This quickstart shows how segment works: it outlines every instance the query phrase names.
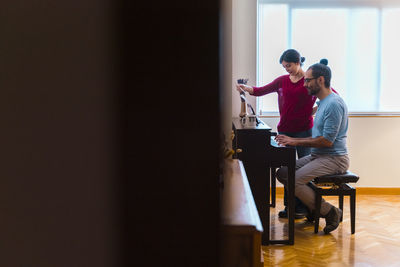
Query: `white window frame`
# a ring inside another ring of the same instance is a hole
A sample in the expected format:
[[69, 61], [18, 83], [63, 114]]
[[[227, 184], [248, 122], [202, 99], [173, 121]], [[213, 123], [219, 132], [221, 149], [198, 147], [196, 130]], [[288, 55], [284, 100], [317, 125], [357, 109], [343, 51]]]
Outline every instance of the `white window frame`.
[[[289, 6], [288, 11], [288, 42], [287, 47], [291, 47], [292, 41], [292, 36], [291, 31], [292, 25], [291, 21], [292, 15], [291, 8], [338, 8], [343, 7], [347, 8], [356, 7], [371, 7], [379, 9], [379, 23], [381, 23], [382, 8], [400, 8], [400, 1], [394, 0], [324, 0], [326, 1], [320, 0], [258, 0], [257, 9], [257, 45], [256, 50], [257, 54], [256, 81], [258, 86], [260, 86], [260, 68], [259, 57], [260, 53], [259, 42], [259, 21], [260, 14], [258, 8], [259, 4], [286, 4]], [[349, 111], [349, 115], [357, 117], [369, 116], [398, 117], [400, 116], [400, 111], [396, 112], [372, 111], [374, 112], [359, 112]], [[279, 112], [262, 111], [260, 103], [261, 99], [257, 96], [256, 101], [256, 106], [259, 111], [261, 116], [270, 117], [279, 117]], [[379, 47], [381, 43], [381, 31], [378, 32], [380, 40], [378, 41]], [[381, 63], [381, 53], [378, 53], [378, 62]], [[378, 73], [378, 80], [380, 80], [380, 73]], [[380, 72], [380, 66], [377, 71]]]

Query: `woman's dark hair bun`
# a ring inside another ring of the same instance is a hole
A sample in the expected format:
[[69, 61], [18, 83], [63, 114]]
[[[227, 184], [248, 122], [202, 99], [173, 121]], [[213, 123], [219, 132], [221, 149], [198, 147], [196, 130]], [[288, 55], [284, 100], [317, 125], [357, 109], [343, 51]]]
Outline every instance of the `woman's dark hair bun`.
[[300, 60], [301, 64], [302, 63], [305, 61], [305, 57], [301, 57]]
[[324, 58], [320, 60], [320, 64], [327, 65], [328, 65], [328, 60]]

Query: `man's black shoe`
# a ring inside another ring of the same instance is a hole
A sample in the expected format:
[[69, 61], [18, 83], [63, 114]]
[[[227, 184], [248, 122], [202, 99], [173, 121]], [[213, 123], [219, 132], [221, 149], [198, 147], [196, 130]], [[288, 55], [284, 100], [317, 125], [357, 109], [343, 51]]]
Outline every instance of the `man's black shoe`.
[[326, 221], [326, 225], [324, 229], [323, 230], [325, 234], [327, 234], [334, 230], [338, 227], [341, 220], [343, 214], [341, 210], [335, 207], [332, 207], [328, 213], [328, 214], [324, 216]]
[[307, 221], [312, 223], [313, 221], [314, 223], [315, 218], [314, 220], [315, 215], [314, 212], [312, 212], [308, 211], [307, 216], [306, 214]]
[[[307, 211], [297, 211], [296, 209], [295, 214], [295, 219], [299, 219], [303, 218], [307, 215]], [[285, 206], [285, 209], [280, 211], [279, 212], [278, 214], [279, 218], [288, 218], [287, 208]]]

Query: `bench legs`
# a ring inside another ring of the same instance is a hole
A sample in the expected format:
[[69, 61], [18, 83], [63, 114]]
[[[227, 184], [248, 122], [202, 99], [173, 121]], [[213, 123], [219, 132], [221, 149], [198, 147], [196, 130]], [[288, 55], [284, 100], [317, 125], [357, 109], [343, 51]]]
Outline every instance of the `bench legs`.
[[[310, 186], [314, 189], [315, 195], [315, 203], [314, 220], [315, 218], [314, 232], [318, 234], [319, 226], [319, 220], [321, 216], [320, 212], [322, 199], [322, 195], [337, 195], [339, 198], [339, 207], [343, 212], [343, 199], [344, 195], [350, 196], [350, 204], [351, 226], [351, 234], [355, 234], [355, 226], [356, 204], [356, 190], [352, 187], [347, 184], [344, 184], [345, 189], [335, 189], [340, 192], [334, 191], [331, 189], [323, 189], [314, 185]], [[344, 219], [342, 215], [341, 221]], [[323, 191], [326, 190], [326, 193]]]
[[355, 232], [355, 225], [356, 207], [356, 194], [355, 189], [353, 189], [350, 196], [350, 203], [351, 221], [351, 233], [354, 234]]
[[321, 206], [322, 197], [319, 191], [321, 190], [317, 189], [316, 196], [316, 200], [315, 207], [316, 205], [315, 214], [315, 218], [314, 233], [318, 233], [319, 227], [320, 212]]
[[[343, 194], [339, 193], [339, 207], [343, 212]], [[343, 219], [343, 215], [341, 218], [341, 223]]]

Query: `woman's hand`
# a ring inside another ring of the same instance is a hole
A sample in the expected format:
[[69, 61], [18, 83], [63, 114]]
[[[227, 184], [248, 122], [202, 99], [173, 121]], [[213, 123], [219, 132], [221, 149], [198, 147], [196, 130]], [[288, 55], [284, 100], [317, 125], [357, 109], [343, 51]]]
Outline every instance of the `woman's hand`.
[[275, 141], [279, 144], [277, 145], [284, 146], [288, 145], [291, 146], [296, 146], [297, 143], [296, 142], [295, 138], [290, 137], [285, 135], [278, 135], [275, 137]]
[[241, 84], [237, 84], [236, 87], [237, 91], [242, 92], [248, 92], [249, 94], [253, 94], [254, 90], [253, 91], [253, 87], [247, 85]]
[[318, 107], [319, 106], [314, 106], [312, 112], [312, 116], [314, 116], [317, 111]]

